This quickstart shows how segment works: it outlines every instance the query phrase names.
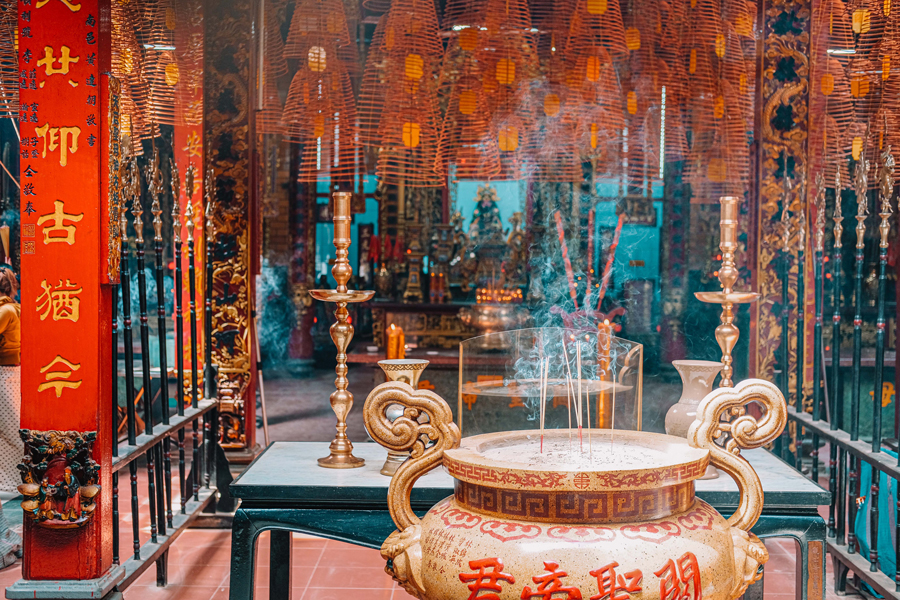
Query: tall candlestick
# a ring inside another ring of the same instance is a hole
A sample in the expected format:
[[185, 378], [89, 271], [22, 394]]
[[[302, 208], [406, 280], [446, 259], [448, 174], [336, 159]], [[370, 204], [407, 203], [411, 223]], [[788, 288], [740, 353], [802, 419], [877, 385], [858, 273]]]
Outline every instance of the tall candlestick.
[[348, 290], [347, 284], [352, 274], [352, 268], [348, 259], [351, 240], [351, 192], [334, 192], [334, 245], [336, 249], [336, 260], [331, 272], [338, 286], [333, 290], [311, 290], [310, 294], [317, 300], [336, 303], [335, 315], [337, 319], [330, 329], [331, 337], [337, 348], [336, 388], [330, 397], [330, 403], [337, 417], [336, 436], [330, 444], [330, 456], [318, 459], [319, 466], [330, 468], [352, 468], [364, 466], [365, 461], [352, 455], [352, 444], [346, 434], [347, 427], [346, 418], [353, 405], [353, 396], [348, 389], [349, 382], [347, 378], [347, 349], [354, 334], [354, 329], [348, 318], [347, 304], [364, 302], [372, 298], [375, 292], [369, 291]]
[[735, 253], [737, 249], [738, 197], [725, 196], [720, 198], [721, 211], [720, 224], [720, 249], [722, 253], [722, 262], [718, 274], [723, 291], [717, 292], [698, 292], [694, 295], [703, 302], [722, 305], [721, 324], [715, 329], [715, 337], [723, 353], [721, 361], [723, 365], [720, 387], [733, 387], [733, 365], [732, 351], [739, 337], [739, 330], [734, 324], [734, 304], [748, 303], [758, 300], [759, 294], [751, 292], [736, 292], [732, 289], [738, 278], [738, 271], [735, 265]]

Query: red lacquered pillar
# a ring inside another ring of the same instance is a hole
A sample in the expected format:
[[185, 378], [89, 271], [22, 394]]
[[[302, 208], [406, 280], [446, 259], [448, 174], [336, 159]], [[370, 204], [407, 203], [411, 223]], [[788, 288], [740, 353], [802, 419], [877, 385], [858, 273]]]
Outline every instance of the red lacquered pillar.
[[[22, 286], [22, 400], [21, 427], [38, 432], [58, 430], [97, 435], [90, 454], [99, 467], [97, 483], [102, 489], [89, 516], [69, 527], [25, 517], [23, 578], [33, 580], [98, 578], [108, 571], [112, 563], [111, 526], [111, 390], [112, 360], [110, 339], [111, 283], [118, 279], [118, 232], [115, 226], [117, 196], [109, 190], [110, 157], [119, 150], [109, 129], [117, 124], [110, 110], [110, 0], [20, 0], [18, 10], [20, 83]], [[65, 454], [54, 456], [46, 473], [51, 484], [64, 478]]]

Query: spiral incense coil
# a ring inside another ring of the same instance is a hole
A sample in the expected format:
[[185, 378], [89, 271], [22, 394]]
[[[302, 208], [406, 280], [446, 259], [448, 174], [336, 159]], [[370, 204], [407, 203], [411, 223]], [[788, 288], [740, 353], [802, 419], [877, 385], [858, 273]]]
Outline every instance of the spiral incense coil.
[[456, 177], [463, 179], [492, 179], [499, 175], [500, 171], [499, 151], [497, 141], [490, 133], [490, 118], [481, 84], [481, 77], [476, 66], [471, 65], [471, 71], [461, 78], [452, 88], [442, 126], [439, 144], [437, 171], [446, 174], [450, 164], [456, 165]]
[[17, 118], [19, 111], [19, 78], [18, 60], [16, 49], [16, 28], [18, 20], [17, 3], [10, 0], [3, 0], [0, 4], [0, 116], [6, 117]]
[[429, 0], [395, 0], [387, 16], [381, 43], [386, 56], [386, 98], [379, 125], [381, 150], [375, 172], [385, 183], [404, 183], [413, 187], [438, 187], [444, 182], [435, 169], [439, 139], [440, 121], [435, 82], [443, 54], [434, 4]]
[[308, 182], [330, 178], [351, 177], [355, 173], [359, 148], [351, 83], [348, 75], [339, 64], [323, 74], [304, 69], [299, 70], [292, 81], [284, 112], [284, 119], [290, 139], [304, 143], [298, 180]]
[[530, 3], [531, 12], [532, 28], [538, 30], [534, 35], [534, 47], [542, 64], [546, 64], [554, 55], [567, 56], [566, 49], [572, 17], [576, 7], [577, 0], [537, 0]]
[[535, 139], [534, 122], [531, 103], [526, 100], [512, 104], [519, 107], [515, 110], [502, 108], [494, 111], [492, 115], [491, 128], [491, 137], [497, 141], [499, 153], [500, 171], [494, 180], [515, 180], [523, 178], [532, 163], [531, 150]]
[[141, 72], [141, 78], [148, 85], [147, 118], [150, 123], [175, 125], [175, 106], [176, 88], [182, 81], [182, 75], [175, 54], [175, 39], [174, 34], [178, 21], [174, 3], [169, 0], [161, 0], [145, 8], [145, 15], [149, 15], [150, 26], [144, 45], [146, 51]]
[[384, 46], [384, 30], [387, 24], [387, 16], [382, 16], [377, 23], [367, 55], [366, 64], [361, 85], [357, 107], [360, 139], [365, 144], [376, 144], [380, 142], [380, 133], [379, 128], [385, 103], [387, 84], [387, 55]]
[[285, 53], [285, 44], [281, 32], [281, 27], [285, 17], [285, 8], [286, 0], [269, 0], [264, 4], [265, 16], [265, 38], [264, 49], [266, 65], [266, 73], [268, 77], [275, 78], [287, 75], [289, 71]]
[[566, 42], [566, 51], [571, 57], [583, 52], [585, 48], [597, 45], [604, 47], [614, 58], [626, 54], [625, 30], [622, 19], [620, 3], [614, 0], [577, 0], [570, 24], [569, 32]]
[[336, 47], [351, 44], [355, 37], [351, 38], [343, 5], [340, 0], [301, 0], [297, 5], [294, 11], [283, 53], [286, 58], [306, 60], [311, 47], [327, 42]]
[[363, 8], [369, 13], [376, 15], [382, 15], [390, 10], [390, 0], [363, 0], [362, 3]]
[[112, 74], [120, 81], [120, 135], [130, 137], [134, 142], [134, 150], [137, 155], [143, 154], [141, 140], [148, 139], [149, 133], [147, 122], [148, 85], [142, 78], [142, 67], [144, 59], [144, 49], [139, 38], [143, 21], [136, 3], [121, 4], [114, 1], [111, 5], [111, 55]]
[[359, 154], [359, 145], [355, 106], [345, 53], [340, 50], [347, 47], [355, 56], [355, 47], [348, 26], [344, 7], [340, 0], [302, 0], [295, 10], [284, 51], [284, 57], [298, 59], [299, 64], [290, 86], [283, 113], [283, 130], [277, 120], [277, 91], [272, 80], [264, 82], [266, 111], [264, 127], [273, 131], [284, 130], [292, 141], [302, 142], [303, 148], [298, 176], [299, 181], [312, 182], [318, 180], [352, 177], [356, 170]]
[[275, 80], [274, 70], [270, 69], [268, 61], [266, 61], [264, 71], [262, 75], [264, 89], [263, 90], [263, 103], [261, 109], [256, 112], [256, 128], [259, 133], [270, 134], [283, 134], [287, 132], [287, 127], [284, 120], [283, 110]]

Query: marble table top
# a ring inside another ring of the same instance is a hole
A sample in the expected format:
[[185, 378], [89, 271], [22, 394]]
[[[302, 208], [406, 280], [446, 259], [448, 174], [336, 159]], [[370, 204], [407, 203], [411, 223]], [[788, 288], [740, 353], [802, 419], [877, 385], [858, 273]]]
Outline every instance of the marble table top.
[[[242, 499], [243, 505], [264, 506], [289, 506], [295, 508], [338, 508], [362, 510], [386, 510], [389, 478], [378, 473], [388, 452], [376, 443], [356, 443], [353, 454], [367, 461], [363, 467], [351, 469], [330, 469], [319, 467], [316, 460], [329, 454], [327, 442], [274, 442], [231, 484], [231, 495]], [[763, 448], [741, 452], [757, 472], [763, 485], [765, 496], [765, 512], [785, 513], [803, 511], [810, 512], [830, 502], [830, 493], [806, 478], [789, 465]], [[436, 469], [416, 482], [411, 499], [414, 510], [424, 510], [453, 493], [453, 478], [443, 469]], [[721, 472], [717, 479], [696, 481], [696, 495], [718, 508], [737, 507], [739, 496], [737, 485], [727, 474]]]

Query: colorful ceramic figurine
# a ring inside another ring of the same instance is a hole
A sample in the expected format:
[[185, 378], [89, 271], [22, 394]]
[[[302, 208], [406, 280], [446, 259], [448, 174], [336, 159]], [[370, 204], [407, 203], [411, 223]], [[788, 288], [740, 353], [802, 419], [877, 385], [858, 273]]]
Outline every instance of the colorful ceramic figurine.
[[[374, 388], [363, 409], [367, 428], [374, 440], [393, 451], [410, 451], [411, 457], [396, 471], [389, 489], [388, 506], [398, 529], [381, 545], [388, 571], [409, 594], [422, 600], [454, 600], [467, 597], [509, 600], [546, 598], [634, 600], [734, 600], [758, 579], [768, 555], [763, 543], [749, 531], [762, 511], [763, 491], [756, 473], [740, 453], [740, 448], [757, 448], [777, 438], [787, 419], [784, 399], [774, 384], [752, 379], [733, 387], [714, 390], [700, 404], [686, 439], [643, 432], [594, 430], [592, 447], [579, 450], [565, 429], [546, 433], [541, 452], [536, 431], [518, 431], [480, 435], [462, 440], [448, 405], [436, 394], [391, 381]], [[694, 480], [702, 476], [710, 462], [734, 478], [741, 491], [739, 508], [728, 520], [694, 494]], [[410, 507], [410, 490], [418, 478], [441, 464], [455, 479], [455, 493], [419, 519]], [[755, 401], [765, 408], [765, 416], [758, 420], [745, 412], [745, 405]], [[395, 403], [404, 406], [403, 415], [389, 421], [386, 413]]]

